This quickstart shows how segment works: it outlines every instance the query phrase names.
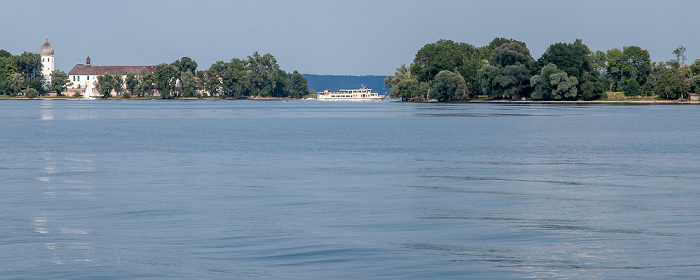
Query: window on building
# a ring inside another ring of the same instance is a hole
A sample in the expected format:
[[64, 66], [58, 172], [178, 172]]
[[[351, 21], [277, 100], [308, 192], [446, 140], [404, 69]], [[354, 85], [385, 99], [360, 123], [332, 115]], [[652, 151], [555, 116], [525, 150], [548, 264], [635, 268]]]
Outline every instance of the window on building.
[[78, 75], [77, 80], [78, 81], [80, 81], [80, 77]]
[[87, 80], [89, 80], [89, 76], [87, 76]]
[[76, 76], [71, 77], [73, 78], [73, 81], [76, 81]]

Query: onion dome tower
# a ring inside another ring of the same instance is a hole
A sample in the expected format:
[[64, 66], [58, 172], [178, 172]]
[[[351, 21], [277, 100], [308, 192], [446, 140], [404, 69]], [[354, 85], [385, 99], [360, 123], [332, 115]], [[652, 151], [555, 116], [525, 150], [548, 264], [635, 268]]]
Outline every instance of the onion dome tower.
[[51, 80], [51, 73], [55, 70], [54, 53], [54, 49], [48, 40], [48, 35], [46, 41], [42, 46], [40, 52], [41, 57], [42, 61], [42, 73], [46, 78], [47, 83], [50, 84]]

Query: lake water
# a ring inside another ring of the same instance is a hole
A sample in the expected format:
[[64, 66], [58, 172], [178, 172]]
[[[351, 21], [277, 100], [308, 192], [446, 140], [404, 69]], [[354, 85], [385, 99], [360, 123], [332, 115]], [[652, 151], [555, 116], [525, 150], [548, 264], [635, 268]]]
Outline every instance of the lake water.
[[256, 101], [162, 101], [0, 100], [0, 279], [113, 279], [134, 278], [191, 279], [499, 279], [518, 278], [625, 279], [700, 278], [700, 106], [667, 105], [419, 104], [391, 102], [355, 103]]

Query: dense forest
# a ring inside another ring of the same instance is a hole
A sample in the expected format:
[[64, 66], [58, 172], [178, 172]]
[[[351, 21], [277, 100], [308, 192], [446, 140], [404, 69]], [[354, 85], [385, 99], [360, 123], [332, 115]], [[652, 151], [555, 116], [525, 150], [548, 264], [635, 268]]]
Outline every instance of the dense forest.
[[574, 100], [594, 100], [604, 98], [610, 93], [621, 92], [629, 98], [688, 99], [690, 94], [700, 89], [700, 59], [695, 60], [693, 64], [687, 66], [684, 45], [671, 51], [676, 60], [652, 62], [648, 51], [637, 46], [627, 46], [621, 49], [615, 48], [605, 51], [592, 51], [579, 39], [572, 43], [556, 43], [549, 46], [539, 59], [535, 60], [524, 42], [511, 39], [495, 38], [489, 45], [478, 47], [469, 44], [443, 40], [428, 44], [418, 50], [411, 65], [398, 67], [394, 75], [385, 78], [385, 84], [392, 87], [390, 96], [405, 101], [420, 101], [434, 99], [440, 101], [464, 101], [480, 97], [491, 99]]
[[[143, 68], [140, 74], [129, 74], [123, 78], [119, 75], [104, 74], [97, 77], [95, 87], [104, 99], [116, 94], [126, 98], [152, 96], [157, 95], [165, 99], [185, 97], [208, 97], [212, 96], [236, 98], [247, 97], [284, 97], [301, 98], [309, 93], [306, 79], [297, 71], [290, 73], [281, 70], [275, 58], [270, 54], [261, 55], [257, 51], [245, 59], [233, 58], [230, 62], [218, 61], [204, 71], [197, 71], [198, 64], [187, 56], [170, 63], [162, 63], [156, 66], [152, 73]], [[50, 91], [62, 95], [71, 83], [66, 73], [57, 69], [51, 73], [51, 84], [47, 85], [41, 72], [42, 64], [40, 55], [26, 52], [20, 55], [13, 55], [4, 50], [0, 50], [0, 94], [10, 96], [23, 95], [29, 97], [36, 97]]]

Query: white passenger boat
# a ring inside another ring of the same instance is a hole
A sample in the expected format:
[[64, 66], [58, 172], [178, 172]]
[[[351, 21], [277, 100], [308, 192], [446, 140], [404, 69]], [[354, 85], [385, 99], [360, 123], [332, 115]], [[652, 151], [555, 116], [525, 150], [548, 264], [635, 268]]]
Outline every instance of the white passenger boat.
[[383, 100], [387, 96], [371, 92], [371, 90], [363, 87], [360, 89], [352, 89], [350, 90], [342, 89], [337, 92], [329, 92], [327, 89], [323, 92], [318, 94], [318, 100], [323, 101], [379, 101]]

